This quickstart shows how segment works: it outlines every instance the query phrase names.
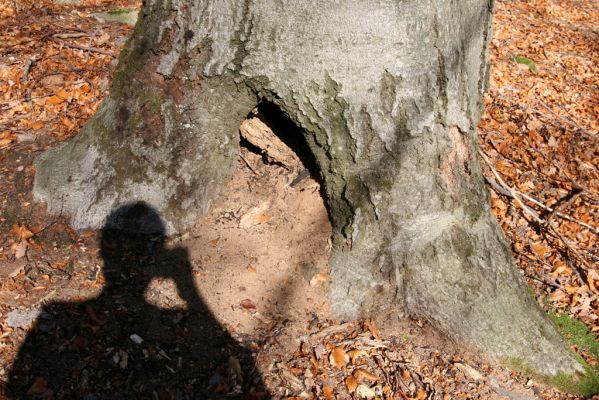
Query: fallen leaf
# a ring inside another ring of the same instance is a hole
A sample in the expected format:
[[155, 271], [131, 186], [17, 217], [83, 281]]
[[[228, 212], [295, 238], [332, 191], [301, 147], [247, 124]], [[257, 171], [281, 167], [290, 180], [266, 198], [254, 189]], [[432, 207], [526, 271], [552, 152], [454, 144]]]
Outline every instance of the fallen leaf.
[[375, 320], [370, 319], [364, 322], [364, 326], [372, 335], [375, 339], [380, 339], [380, 332], [374, 321]]
[[353, 393], [356, 389], [358, 385], [358, 383], [356, 379], [352, 376], [350, 375], [345, 379], [345, 383], [347, 388], [350, 393]]
[[58, 91], [59, 92], [55, 95], [64, 100], [67, 100], [71, 97], [70, 96], [69, 92], [68, 92], [63, 89], [62, 89]]
[[27, 247], [27, 242], [23, 240], [17, 245], [14, 251], [14, 253], [15, 259], [19, 259], [25, 256]]
[[329, 357], [329, 361], [331, 365], [336, 367], [340, 369], [344, 368], [345, 366], [349, 361], [349, 357], [345, 351], [342, 347], [335, 347], [331, 352]]
[[416, 394], [416, 399], [419, 400], [426, 400], [428, 396], [427, 393], [424, 389], [420, 388], [419, 388]]
[[240, 302], [240, 306], [245, 309], [255, 309], [257, 308], [255, 303], [250, 299], [245, 299]]
[[31, 126], [32, 129], [34, 130], [38, 130], [44, 127], [45, 125], [44, 123], [40, 121], [35, 121]]
[[357, 388], [355, 393], [358, 398], [362, 398], [371, 399], [376, 397], [376, 393], [374, 389], [367, 386], [363, 384], [360, 384]]
[[258, 214], [254, 219], [258, 224], [263, 224], [269, 221], [272, 217], [269, 215], [265, 213], [260, 213], [262, 214]]
[[376, 375], [362, 368], [355, 370], [352, 375], [354, 376], [356, 380], [361, 381], [361, 380], [365, 380], [369, 381], [373, 383], [378, 381], [380, 379]]
[[19, 238], [22, 240], [26, 240], [34, 236], [33, 232], [31, 232], [28, 228], [24, 226], [20, 226], [19, 229]]
[[7, 147], [8, 147], [9, 144], [12, 143], [13, 139], [9, 138], [4, 138], [6, 139], [0, 139], [0, 149]]
[[50, 97], [46, 100], [46, 103], [52, 104], [54, 105], [59, 104], [65, 101], [61, 98], [55, 95]]
[[41, 79], [40, 83], [44, 86], [58, 86], [63, 84], [64, 80], [63, 75], [61, 74], [56, 74], [52, 75], [49, 75]]
[[367, 357], [368, 356], [367, 354], [364, 350], [360, 349], [353, 349], [349, 351], [348, 354], [350, 357], [352, 365], [353, 364], [355, 364], [358, 359], [363, 356], [363, 357]]
[[474, 380], [481, 380], [485, 378], [482, 374], [472, 367], [466, 364], [458, 363], [453, 364], [463, 373], [467, 376]]
[[31, 386], [28, 390], [26, 394], [29, 396], [35, 396], [35, 397], [43, 395], [48, 390], [47, 385], [47, 380], [41, 377], [37, 377], [33, 384]]
[[256, 225], [262, 224], [268, 222], [272, 217], [265, 212], [270, 208], [270, 202], [264, 202], [259, 205], [252, 208], [240, 218], [239, 222], [239, 226], [244, 229], [247, 229]]
[[544, 258], [550, 254], [551, 248], [547, 246], [545, 246], [539, 242], [535, 242], [537, 243], [531, 243], [530, 246], [531, 250], [538, 256]]
[[311, 278], [310, 282], [310, 286], [316, 286], [327, 281], [328, 279], [328, 275], [325, 273], [318, 273]]
[[85, 310], [92, 321], [94, 321], [97, 325], [101, 325], [105, 324], [106, 321], [98, 317], [93, 308], [90, 304], [86, 304], [85, 306]]
[[325, 399], [330, 400], [334, 399], [333, 388], [330, 386], [323, 386], [322, 391], [323, 389], [323, 394]]

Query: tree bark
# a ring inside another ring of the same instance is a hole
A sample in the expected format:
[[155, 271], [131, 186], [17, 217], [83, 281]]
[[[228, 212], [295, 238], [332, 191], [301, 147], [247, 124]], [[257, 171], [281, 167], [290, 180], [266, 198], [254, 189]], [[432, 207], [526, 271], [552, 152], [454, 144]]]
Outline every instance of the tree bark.
[[143, 200], [160, 210], [170, 233], [187, 228], [206, 210], [230, 174], [238, 152], [238, 127], [246, 115], [260, 102], [272, 102], [301, 129], [318, 165], [333, 228], [330, 299], [335, 313], [342, 318], [409, 314], [428, 321], [446, 335], [497, 360], [522, 365], [541, 375], [574, 374], [583, 370], [550, 321], [537, 306], [515, 269], [509, 249], [490, 211], [477, 156], [476, 133], [488, 71], [487, 55], [492, 0], [369, 1], [185, 0], [149, 0], [144, 4], [133, 36], [123, 52], [110, 94], [96, 115], [70, 143], [45, 153], [38, 159], [34, 193], [53, 213], [67, 213], [76, 228], [100, 227], [112, 209], [128, 201]]

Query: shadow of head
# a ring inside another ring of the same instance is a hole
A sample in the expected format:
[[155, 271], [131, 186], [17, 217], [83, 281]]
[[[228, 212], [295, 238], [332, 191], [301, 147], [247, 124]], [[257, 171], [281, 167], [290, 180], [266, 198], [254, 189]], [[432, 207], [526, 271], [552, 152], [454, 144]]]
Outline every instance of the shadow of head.
[[169, 274], [165, 271], [161, 273], [153, 267], [157, 257], [164, 253], [165, 225], [158, 212], [152, 207], [144, 202], [136, 202], [126, 204], [114, 210], [108, 215], [100, 236], [100, 254], [105, 264], [103, 271], [106, 281], [106, 288], [121, 284], [127, 284], [128, 289], [132, 289], [131, 278], [135, 277], [136, 282], [135, 287], [143, 287], [156, 275], [164, 276]]

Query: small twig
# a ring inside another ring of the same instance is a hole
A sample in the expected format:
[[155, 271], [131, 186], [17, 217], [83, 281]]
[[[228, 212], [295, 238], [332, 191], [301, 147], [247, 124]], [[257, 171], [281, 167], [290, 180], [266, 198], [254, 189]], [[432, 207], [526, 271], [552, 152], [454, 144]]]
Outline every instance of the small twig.
[[518, 195], [515, 189], [505, 183], [503, 179], [492, 165], [490, 161], [484, 153], [479, 149], [479, 153], [497, 180], [498, 183], [505, 189], [510, 192], [511, 196], [521, 208], [535, 220], [538, 224], [543, 225], [545, 224], [545, 221], [541, 219], [537, 213], [529, 207], [525, 205]]
[[13, 10], [14, 10], [16, 16], [20, 15], [19, 14], [18, 1], [16, 0], [11, 0]]
[[[599, 228], [593, 226], [577, 219], [569, 215], [558, 212], [555, 208], [552, 208], [542, 203], [533, 197], [524, 193], [514, 189], [514, 192], [548, 212], [563, 219], [576, 223], [588, 229], [595, 234], [599, 235]], [[492, 179], [487, 177], [484, 177], [487, 182], [492, 188], [501, 194], [505, 196], [510, 198], [514, 198], [511, 192], [500, 185]]]
[[84, 32], [80, 32], [78, 33], [57, 33], [52, 35], [52, 37], [57, 39], [61, 39], [78, 38], [87, 37], [90, 35]]
[[23, 68], [23, 74], [21, 78], [21, 82], [23, 83], [27, 81], [30, 70], [33, 65], [35, 65], [37, 59], [35, 56], [26, 60], [25, 64]]
[[551, 222], [546, 221], [540, 217], [534, 210], [524, 204], [524, 203], [520, 198], [517, 191], [505, 183], [493, 166], [487, 156], [479, 149], [479, 153], [497, 180], [500, 185], [510, 192], [513, 198], [520, 207], [538, 223], [541, 227], [545, 227], [548, 231], [560, 240], [580, 261], [584, 266], [587, 271], [592, 269], [586, 260], [574, 246], [558, 232]]
[[354, 324], [348, 322], [340, 325], [334, 325], [323, 329], [319, 332], [310, 335], [310, 339], [314, 340], [318, 340], [335, 333], [342, 332], [348, 330], [354, 326]]
[[82, 45], [70, 44], [59, 40], [55, 40], [63, 46], [66, 47], [90, 52], [94, 52], [105, 55], [115, 58], [117, 57], [115, 54], [109, 51], [100, 48], [81, 46]]
[[[576, 129], [585, 135], [595, 140], [599, 139], [597, 135], [584, 128], [577, 123], [559, 114], [554, 111], [542, 100], [535, 96], [539, 104], [543, 106], [554, 118]], [[546, 114], [540, 111], [533, 108], [525, 108], [548, 119], [552, 119]]]
[[64, 202], [64, 194], [61, 198], [61, 208], [58, 216], [40, 230], [34, 233], [32, 237], [33, 237], [41, 233], [52, 226], [53, 225], [62, 217]]
[[565, 123], [576, 128], [587, 136], [595, 140], [599, 139], [599, 136], [593, 133], [582, 127], [576, 122], [558, 114], [554, 111], [544, 102], [535, 95], [536, 100], [556, 118]]
[[258, 175], [258, 173], [255, 169], [249, 162], [241, 152], [239, 154], [241, 159], [242, 159], [251, 171], [256, 175]]
[[547, 285], [557, 289], [564, 290], [566, 289], [561, 285], [551, 282], [547, 281], [537, 277], [530, 275], [526, 275], [525, 273], [525, 277], [529, 279], [533, 280], [540, 283], [544, 285]]

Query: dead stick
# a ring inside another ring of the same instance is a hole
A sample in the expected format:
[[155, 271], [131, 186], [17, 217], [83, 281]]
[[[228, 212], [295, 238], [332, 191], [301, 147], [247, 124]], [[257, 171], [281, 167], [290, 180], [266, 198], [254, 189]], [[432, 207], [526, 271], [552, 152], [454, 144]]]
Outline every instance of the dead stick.
[[21, 78], [21, 82], [25, 82], [28, 80], [28, 76], [31, 68], [36, 62], [37, 61], [36, 57], [32, 57], [32, 58], [27, 59], [23, 68], [23, 74]]
[[87, 33], [83, 32], [79, 32], [77, 33], [57, 33], [52, 35], [52, 37], [57, 39], [61, 39], [78, 38], [86, 37], [90, 36]]
[[539, 215], [533, 210], [522, 202], [522, 201], [516, 192], [511, 186], [507, 185], [492, 165], [486, 155], [479, 149], [479, 153], [497, 180], [498, 183], [505, 189], [511, 193], [512, 197], [520, 207], [530, 215], [535, 221], [541, 225], [544, 225], [545, 221], [539, 217]]
[[499, 183], [512, 194], [513, 198], [519, 206], [537, 222], [540, 226], [545, 227], [567, 247], [580, 261], [584, 266], [587, 271], [592, 269], [591, 267], [579, 252], [568, 240], [563, 237], [551, 223], [544, 220], [533, 210], [529, 207], [525, 205], [518, 195], [515, 189], [505, 183], [501, 177], [492, 165], [486, 155], [479, 149], [479, 153]]
[[81, 50], [91, 52], [95, 52], [101, 54], [110, 56], [114, 58], [116, 58], [115, 54], [109, 51], [102, 49], [99, 48], [82, 46], [74, 44], [69, 44], [62, 41], [56, 41], [65, 47], [67, 47]]
[[[546, 211], [552, 213], [554, 215], [566, 220], [576, 223], [588, 229], [595, 234], [599, 236], [599, 228], [593, 226], [577, 219], [569, 215], [558, 212], [555, 209], [545, 205], [533, 197], [524, 193], [514, 189], [514, 191], [525, 199], [544, 209]], [[494, 190], [507, 197], [514, 198], [511, 192], [500, 185], [491, 178], [485, 177], [485, 179]]]
[[589, 137], [595, 139], [599, 139], [599, 137], [586, 129], [582, 127], [576, 122], [558, 114], [554, 111], [544, 102], [535, 95], [536, 100], [556, 118], [567, 124], [576, 128]]
[[258, 175], [257, 171], [254, 168], [244, 156], [240, 151], [239, 155], [240, 157], [245, 163], [252, 172], [256, 175]]

